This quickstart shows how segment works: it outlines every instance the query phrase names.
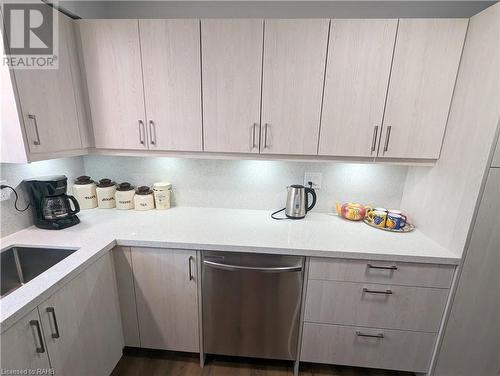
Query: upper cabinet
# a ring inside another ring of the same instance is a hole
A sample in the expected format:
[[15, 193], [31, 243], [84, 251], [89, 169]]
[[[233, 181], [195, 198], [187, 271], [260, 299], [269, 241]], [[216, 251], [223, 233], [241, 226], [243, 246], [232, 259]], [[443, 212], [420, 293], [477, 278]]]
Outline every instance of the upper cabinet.
[[186, 19], [170, 20], [140, 20], [139, 24], [143, 71], [144, 83], [144, 90], [149, 138], [149, 148], [161, 150], [202, 151], [201, 79], [200, 52], [200, 27], [199, 20]]
[[80, 28], [94, 130], [96, 147], [112, 149], [139, 149], [196, 151], [202, 151], [201, 120], [201, 74], [199, 44], [199, 20], [110, 20], [80, 20]]
[[203, 112], [204, 150], [211, 152], [230, 152], [259, 153], [261, 89], [263, 37], [263, 20], [245, 19], [208, 19], [201, 21], [201, 40], [203, 80]]
[[384, 118], [384, 129], [380, 143], [379, 157], [414, 159], [438, 159], [440, 154], [456, 77], [468, 22], [466, 19], [400, 19], [399, 24]]
[[79, 23], [92, 119], [96, 148], [139, 149], [146, 149], [148, 145], [147, 141], [144, 99], [138, 25], [138, 20], [81, 20]]
[[265, 26], [262, 89], [262, 127], [260, 145], [261, 152], [268, 154], [291, 154], [313, 155], [317, 154], [323, 86], [327, 49], [329, 20], [316, 19], [312, 20], [304, 19], [284, 20], [284, 19], [265, 20]]
[[[13, 69], [9, 72], [6, 67], [2, 67], [2, 82], [2, 106], [6, 106], [2, 114], [2, 162], [23, 162], [56, 157], [66, 155], [73, 155], [92, 144], [91, 136], [88, 131], [89, 127], [85, 106], [83, 99], [82, 80], [75, 37], [74, 21], [62, 14], [57, 12], [59, 32], [57, 60], [59, 66], [55, 69]], [[9, 45], [7, 34], [5, 46]]]
[[397, 27], [397, 20], [386, 20], [380, 19], [362, 20], [336, 19], [331, 22], [320, 136], [318, 155], [325, 155], [351, 157], [369, 157], [377, 155], [378, 139], [382, 126], [385, 101], [390, 72]]

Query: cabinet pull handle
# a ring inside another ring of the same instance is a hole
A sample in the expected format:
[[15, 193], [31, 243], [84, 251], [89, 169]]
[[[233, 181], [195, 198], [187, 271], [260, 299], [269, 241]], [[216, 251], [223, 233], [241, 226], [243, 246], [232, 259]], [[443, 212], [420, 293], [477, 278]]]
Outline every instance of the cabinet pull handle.
[[40, 145], [40, 138], [37, 123], [36, 116], [32, 114], [28, 114], [28, 118], [33, 121], [32, 122], [35, 130], [36, 140], [33, 141], [34, 146], [35, 145]]
[[371, 154], [376, 150], [376, 143], [378, 132], [378, 126], [375, 126], [374, 128], [372, 141]]
[[145, 143], [143, 136], [144, 132], [144, 124], [142, 120], [138, 120], [139, 138], [140, 144], [144, 145]]
[[36, 352], [39, 353], [44, 353], [45, 351], [45, 349], [43, 341], [42, 334], [39, 321], [37, 320], [32, 320], [29, 322], [30, 326], [37, 328], [36, 329], [38, 338], [40, 343], [40, 347], [37, 346], [36, 342], [35, 340]]
[[388, 151], [388, 149], [390, 138], [392, 126], [388, 126], [387, 129], [386, 133], [386, 137], [383, 151], [384, 153]]
[[379, 266], [368, 263], [367, 266], [368, 268], [375, 269], [393, 270], [398, 270], [398, 267], [396, 265], [384, 266]]
[[268, 128], [270, 128], [270, 123], [265, 123], [264, 130], [264, 149], [270, 148], [269, 147], [267, 142], [268, 140]]
[[47, 307], [46, 310], [46, 312], [52, 315], [53, 322], [54, 326], [55, 333], [51, 333], [51, 337], [55, 339], [60, 338], [60, 335], [57, 320], [54, 307]]
[[363, 293], [367, 293], [378, 294], [390, 295], [393, 294], [393, 291], [389, 289], [385, 290], [372, 290], [367, 288], [363, 288]]
[[382, 339], [384, 338], [384, 334], [383, 333], [373, 334], [367, 334], [360, 331], [356, 331], [356, 335], [359, 337], [363, 337], [374, 338]]
[[189, 281], [194, 280], [194, 277], [192, 273], [192, 262], [194, 259], [194, 257], [193, 256], [189, 256], [188, 263], [188, 267]]
[[256, 129], [259, 124], [258, 123], [254, 123], [252, 127], [252, 145], [251, 149], [253, 149], [257, 147], [256, 138]]
[[150, 120], [149, 123], [149, 130], [151, 139], [150, 143], [153, 145], [157, 144], [156, 143], [156, 129], [154, 121]]

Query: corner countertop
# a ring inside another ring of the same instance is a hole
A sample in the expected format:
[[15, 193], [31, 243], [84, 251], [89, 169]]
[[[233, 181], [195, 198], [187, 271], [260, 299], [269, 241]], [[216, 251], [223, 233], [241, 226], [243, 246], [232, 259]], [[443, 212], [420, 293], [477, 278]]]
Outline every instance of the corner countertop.
[[335, 215], [324, 213], [309, 213], [304, 220], [274, 220], [270, 218], [271, 211], [210, 208], [176, 207], [169, 210], [135, 211], [121, 211], [113, 209], [92, 209], [79, 213], [80, 224], [63, 230], [53, 231], [31, 227], [0, 239], [0, 249], [18, 245], [79, 249], [48, 270], [0, 300], [0, 319], [2, 332], [33, 309], [90, 264], [116, 245], [244, 252], [272, 253], [385, 261], [426, 263], [458, 265], [460, 257], [433, 241], [417, 229], [411, 233], [401, 234], [378, 230], [360, 222], [347, 221]]

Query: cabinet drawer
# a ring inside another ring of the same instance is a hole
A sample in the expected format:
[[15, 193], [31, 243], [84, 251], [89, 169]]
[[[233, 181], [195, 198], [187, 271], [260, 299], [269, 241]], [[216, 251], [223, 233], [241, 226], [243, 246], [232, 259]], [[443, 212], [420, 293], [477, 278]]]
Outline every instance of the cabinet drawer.
[[440, 324], [448, 293], [446, 289], [425, 288], [389, 285], [328, 281], [312, 280], [308, 282], [305, 312], [305, 321], [309, 322], [376, 327], [431, 332], [437, 332]]
[[[303, 332], [302, 345], [300, 360], [310, 362], [336, 364], [375, 368], [399, 370], [418, 372], [427, 372], [435, 340], [435, 334], [429, 333], [411, 332], [396, 330], [378, 329], [358, 327], [320, 324], [305, 323]], [[359, 335], [376, 335], [384, 338], [366, 337]]]
[[383, 283], [401, 285], [444, 288], [450, 288], [455, 268], [456, 267], [452, 265], [425, 264], [356, 260], [317, 258], [311, 258], [309, 273], [309, 279], [331, 280], [357, 282]]

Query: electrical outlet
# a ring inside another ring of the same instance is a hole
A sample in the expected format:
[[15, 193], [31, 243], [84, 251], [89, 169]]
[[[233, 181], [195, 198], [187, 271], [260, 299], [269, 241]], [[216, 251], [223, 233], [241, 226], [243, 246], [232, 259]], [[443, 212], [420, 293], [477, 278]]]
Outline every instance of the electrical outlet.
[[304, 186], [309, 187], [309, 182], [312, 182], [312, 188], [317, 190], [321, 189], [322, 175], [322, 173], [318, 172], [306, 172], [304, 178]]
[[[0, 190], [0, 201], [5, 201], [9, 199], [12, 192], [9, 188], [5, 188], [5, 189]], [[1, 182], [0, 180], [0, 185], [5, 185], [8, 183], [4, 180], [2, 180]]]

